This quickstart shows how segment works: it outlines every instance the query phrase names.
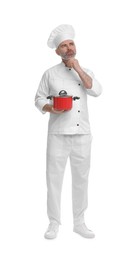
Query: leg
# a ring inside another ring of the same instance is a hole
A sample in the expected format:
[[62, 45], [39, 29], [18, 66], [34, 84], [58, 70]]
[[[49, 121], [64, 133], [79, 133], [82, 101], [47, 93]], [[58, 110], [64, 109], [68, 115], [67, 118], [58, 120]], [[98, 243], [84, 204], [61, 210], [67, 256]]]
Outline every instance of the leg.
[[55, 221], [59, 223], [60, 225], [60, 213], [61, 193], [63, 180], [64, 172], [67, 160], [69, 153], [69, 146], [67, 141], [67, 136], [63, 135], [50, 135], [48, 136], [47, 149], [47, 164], [46, 169], [47, 189], [47, 213], [50, 221]]
[[70, 158], [71, 167], [72, 175], [72, 193], [73, 207], [73, 211], [74, 225], [78, 225], [84, 223], [84, 212], [86, 209], [88, 205], [88, 178], [90, 166], [91, 143], [92, 138], [91, 135], [75, 135], [73, 140], [73, 144], [71, 153]]

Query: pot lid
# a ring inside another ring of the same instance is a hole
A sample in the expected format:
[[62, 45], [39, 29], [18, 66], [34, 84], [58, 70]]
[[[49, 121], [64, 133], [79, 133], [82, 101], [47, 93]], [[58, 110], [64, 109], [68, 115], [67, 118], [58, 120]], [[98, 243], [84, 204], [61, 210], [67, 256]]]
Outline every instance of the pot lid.
[[63, 98], [69, 97], [73, 97], [69, 95], [66, 94], [68, 93], [64, 90], [62, 90], [59, 92], [59, 96], [56, 97], [65, 97]]

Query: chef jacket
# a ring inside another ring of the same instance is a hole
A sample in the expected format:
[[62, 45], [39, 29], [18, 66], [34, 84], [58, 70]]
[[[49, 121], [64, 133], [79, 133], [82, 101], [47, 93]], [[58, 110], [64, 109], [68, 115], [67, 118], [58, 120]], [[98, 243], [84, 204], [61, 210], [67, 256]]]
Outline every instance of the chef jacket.
[[98, 81], [95, 78], [93, 72], [87, 69], [82, 68], [92, 79], [92, 88], [88, 89], [84, 87], [83, 83], [78, 74], [73, 68], [71, 69], [65, 66], [66, 65], [62, 62], [47, 70], [43, 75], [38, 88], [35, 98], [35, 105], [43, 114], [47, 112], [42, 110], [45, 104], [52, 104], [52, 100], [48, 101], [47, 96], [51, 95], [54, 96], [58, 96], [61, 90], [65, 90], [68, 95], [81, 97], [80, 99], [73, 101], [73, 105], [71, 110], [63, 112], [64, 113], [58, 114], [50, 113], [50, 117], [48, 127], [48, 134], [91, 134], [89, 119], [87, 104], [87, 94], [95, 97], [101, 95], [102, 88]]

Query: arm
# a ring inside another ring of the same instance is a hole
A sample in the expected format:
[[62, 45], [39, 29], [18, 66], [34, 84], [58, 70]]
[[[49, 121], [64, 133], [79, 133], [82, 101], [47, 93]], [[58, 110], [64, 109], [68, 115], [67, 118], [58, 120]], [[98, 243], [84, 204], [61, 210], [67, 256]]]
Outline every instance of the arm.
[[80, 66], [78, 62], [79, 61], [76, 61], [74, 67], [75, 70], [78, 74], [81, 80], [82, 81], [85, 88], [90, 89], [92, 88], [92, 78], [84, 71], [83, 70]]
[[77, 60], [73, 58], [71, 59], [69, 59], [66, 63], [67, 66], [70, 67], [74, 68], [74, 69], [78, 74], [83, 83], [85, 88], [90, 89], [92, 88], [92, 79], [80, 66], [78, 60]]
[[69, 59], [69, 60], [65, 62], [67, 66], [73, 68], [78, 74], [80, 78], [83, 83], [84, 87], [86, 88], [87, 94], [92, 95], [90, 96], [94, 96], [96, 97], [100, 95], [102, 91], [102, 88], [99, 82], [95, 79], [94, 75], [90, 70], [89, 73], [86, 69], [86, 71], [81, 68], [79, 64], [78, 60], [77, 60], [73, 58]]
[[35, 100], [35, 105], [39, 110], [40, 112], [44, 114], [45, 113], [47, 112], [42, 108], [48, 103], [47, 97], [49, 94], [48, 82], [47, 75], [48, 74], [44, 73], [40, 82], [38, 89], [36, 93]]
[[54, 110], [53, 105], [48, 104], [48, 101], [47, 96], [49, 95], [48, 78], [47, 74], [45, 72], [44, 74], [39, 85], [35, 98], [35, 103], [36, 107], [40, 110], [41, 113], [46, 114], [44, 113], [48, 112], [56, 114], [59, 114], [65, 111], [63, 110], [64, 111], [60, 111]]
[[60, 113], [64, 112], [64, 110], [60, 110], [60, 111], [54, 109], [53, 105], [47, 104], [45, 104], [42, 109], [44, 112], [48, 112], [56, 114], [62, 114]]

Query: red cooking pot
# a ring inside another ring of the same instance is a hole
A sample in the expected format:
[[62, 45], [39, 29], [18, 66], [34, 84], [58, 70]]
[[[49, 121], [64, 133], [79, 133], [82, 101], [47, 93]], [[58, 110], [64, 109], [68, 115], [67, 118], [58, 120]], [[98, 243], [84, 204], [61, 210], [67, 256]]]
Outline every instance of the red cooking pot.
[[72, 108], [73, 100], [80, 99], [80, 97], [75, 96], [75, 97], [67, 95], [67, 92], [65, 90], [61, 90], [59, 93], [59, 96], [52, 96], [52, 95], [47, 97], [47, 99], [48, 99], [52, 100], [53, 98], [53, 106], [55, 110], [70, 110]]

